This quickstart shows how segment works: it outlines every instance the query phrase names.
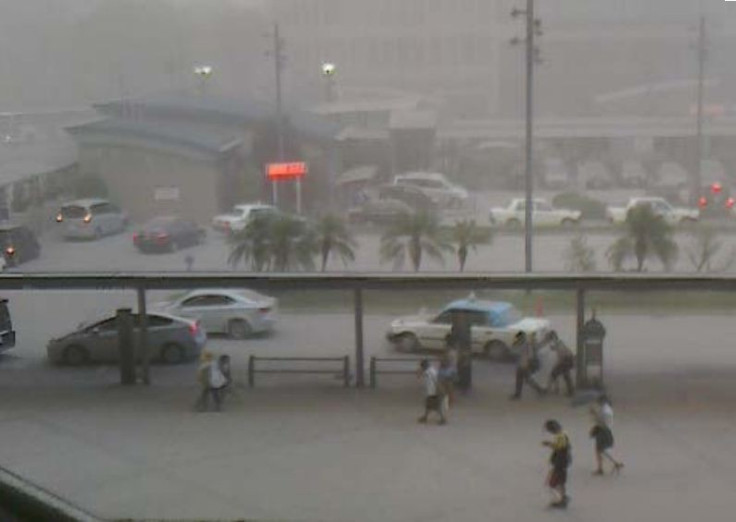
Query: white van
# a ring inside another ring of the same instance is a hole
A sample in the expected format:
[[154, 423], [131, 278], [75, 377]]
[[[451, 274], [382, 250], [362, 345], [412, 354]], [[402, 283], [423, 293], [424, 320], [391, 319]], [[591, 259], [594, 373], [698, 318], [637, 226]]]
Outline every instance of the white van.
[[68, 239], [77, 238], [97, 239], [105, 235], [118, 233], [124, 231], [128, 223], [128, 216], [115, 205], [104, 199], [82, 199], [63, 204], [56, 218], [57, 223], [63, 227], [63, 236]]

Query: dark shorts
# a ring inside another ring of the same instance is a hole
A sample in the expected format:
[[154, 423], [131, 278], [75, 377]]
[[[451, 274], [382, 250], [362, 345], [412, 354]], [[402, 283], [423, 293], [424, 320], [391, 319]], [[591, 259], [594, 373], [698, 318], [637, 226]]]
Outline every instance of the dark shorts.
[[595, 439], [595, 447], [597, 452], [602, 452], [613, 447], [614, 443], [613, 435], [610, 429], [604, 426], [595, 426], [591, 429], [590, 436]]
[[425, 409], [432, 411], [440, 411], [441, 404], [440, 395], [434, 395], [432, 396], [427, 396], [425, 399]]
[[567, 468], [555, 466], [553, 468], [549, 478], [548, 486], [551, 488], [554, 488], [565, 485], [567, 481]]

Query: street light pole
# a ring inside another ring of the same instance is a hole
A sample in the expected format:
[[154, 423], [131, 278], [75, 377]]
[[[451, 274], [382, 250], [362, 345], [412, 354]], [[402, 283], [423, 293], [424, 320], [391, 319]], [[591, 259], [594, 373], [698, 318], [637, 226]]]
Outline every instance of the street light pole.
[[532, 244], [532, 220], [533, 214], [532, 210], [533, 202], [532, 198], [533, 184], [533, 98], [535, 47], [534, 42], [535, 29], [534, 6], [534, 0], [527, 0], [526, 13], [526, 122], [525, 169], [525, 272], [529, 273], [533, 271]]
[[691, 196], [692, 201], [697, 201], [698, 196], [701, 188], [702, 166], [703, 132], [703, 108], [704, 86], [705, 63], [707, 58], [705, 17], [701, 15], [699, 25], [697, 47], [698, 75], [697, 82], [696, 105], [696, 133], [695, 164], [693, 180], [693, 190]]
[[[274, 66], [275, 70], [276, 104], [276, 123], [278, 161], [284, 161], [285, 157], [285, 149], [283, 127], [282, 87], [282, 72], [284, 64], [283, 47], [283, 42], [280, 35], [278, 22], [274, 26], [273, 36], [274, 40], [273, 45]], [[278, 206], [278, 200], [277, 181], [272, 179], [272, 202], [274, 206]]]

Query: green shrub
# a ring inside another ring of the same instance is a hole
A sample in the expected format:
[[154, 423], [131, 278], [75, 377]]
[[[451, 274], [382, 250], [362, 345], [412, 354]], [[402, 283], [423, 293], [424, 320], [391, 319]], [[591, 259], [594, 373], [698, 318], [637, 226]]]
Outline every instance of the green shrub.
[[552, 205], [556, 207], [582, 211], [582, 219], [598, 220], [602, 220], [606, 218], [606, 204], [600, 201], [578, 193], [572, 192], [565, 192], [557, 195], [553, 198]]

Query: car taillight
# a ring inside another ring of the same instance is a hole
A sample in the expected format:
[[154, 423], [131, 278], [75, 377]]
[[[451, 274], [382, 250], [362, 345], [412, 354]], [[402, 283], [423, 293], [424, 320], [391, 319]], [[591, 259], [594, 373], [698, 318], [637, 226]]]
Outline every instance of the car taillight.
[[698, 201], [698, 205], [702, 208], [704, 208], [706, 207], [708, 202], [706, 197], [700, 197]]
[[269, 307], [261, 307], [260, 309], [259, 307], [259, 312], [265, 314], [265, 313], [269, 313], [271, 310], [271, 308]]
[[189, 327], [190, 334], [194, 337], [198, 336], [199, 330], [199, 322], [197, 321], [198, 322], [191, 323]]
[[60, 212], [56, 217], [56, 222], [59, 223], [63, 222], [63, 216]]
[[92, 219], [92, 215], [90, 214], [88, 214], [84, 216], [83, 221], [85, 223], [90, 223]]
[[736, 199], [732, 198], [734, 197], [729, 197], [726, 202], [726, 207], [729, 209], [733, 208], [736, 203]]
[[140, 237], [138, 233], [133, 233], [133, 234], [132, 238], [134, 243], [137, 243]]
[[14, 247], [10, 246], [6, 248], [6, 254], [9, 256], [13, 256], [15, 252], [15, 251]]

